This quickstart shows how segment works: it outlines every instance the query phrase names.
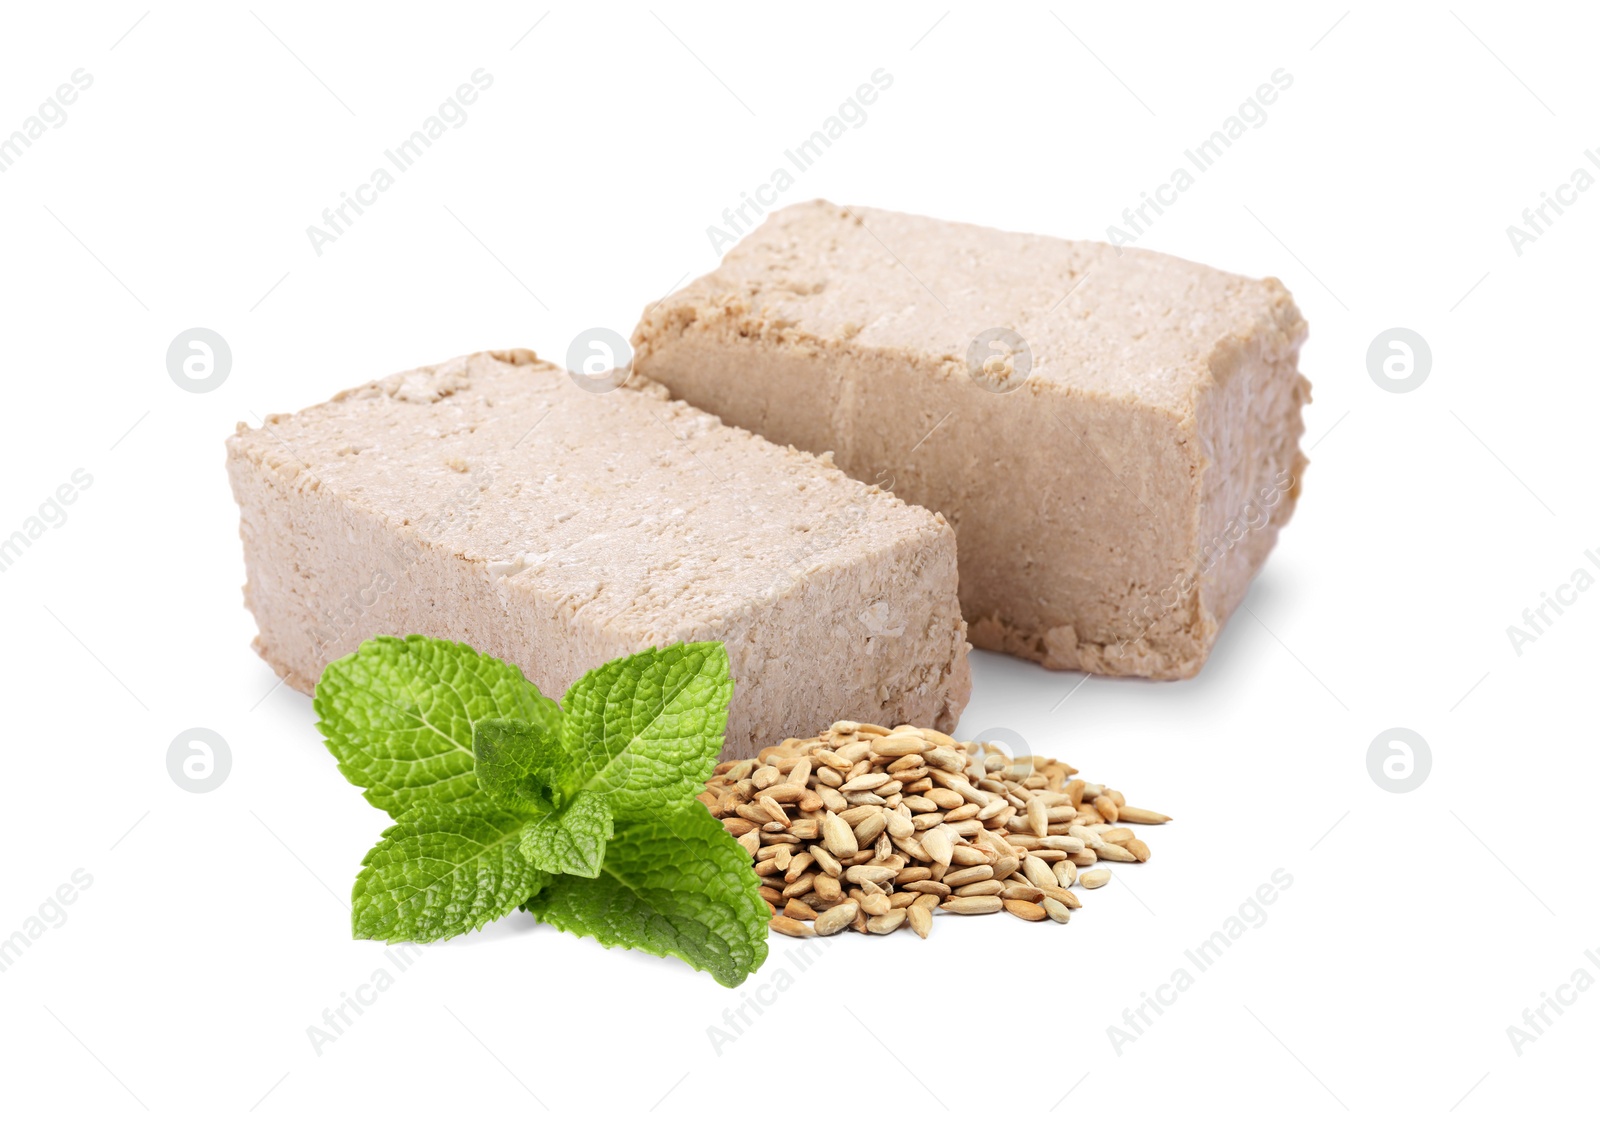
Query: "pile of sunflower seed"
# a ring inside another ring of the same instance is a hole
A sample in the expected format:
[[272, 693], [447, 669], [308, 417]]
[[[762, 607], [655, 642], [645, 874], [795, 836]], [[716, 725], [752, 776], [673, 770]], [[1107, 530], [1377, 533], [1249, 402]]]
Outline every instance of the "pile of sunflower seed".
[[798, 938], [833, 935], [847, 928], [882, 935], [907, 927], [926, 939], [936, 913], [979, 915], [1004, 911], [1025, 920], [1067, 923], [1080, 901], [1071, 888], [1099, 889], [1111, 876], [1099, 862], [1144, 862], [1151, 851], [1130, 827], [1166, 823], [1170, 816], [1128, 805], [1120, 791], [1076, 778], [1072, 766], [1044, 756], [1010, 757], [992, 743], [959, 742], [933, 729], [840, 721], [814, 738], [788, 740], [762, 750], [755, 759], [720, 763], [699, 798], [751, 855], [774, 931]]

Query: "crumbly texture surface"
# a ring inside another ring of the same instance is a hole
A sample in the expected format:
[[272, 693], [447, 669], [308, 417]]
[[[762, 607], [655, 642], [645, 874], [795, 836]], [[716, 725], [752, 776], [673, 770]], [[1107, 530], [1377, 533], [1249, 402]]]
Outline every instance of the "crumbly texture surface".
[[[1309, 384], [1296, 369], [1307, 326], [1280, 281], [1249, 279], [1153, 252], [1023, 234], [817, 201], [776, 211], [713, 271], [647, 311], [634, 333], [635, 368], [686, 401], [778, 442], [833, 456], [845, 471], [945, 515], [960, 539], [960, 595], [973, 643], [1063, 669], [1170, 679], [1195, 675], [1295, 507], [1306, 462], [1298, 447]], [[973, 338], [992, 328], [1008, 329], [1025, 339], [1032, 372], [1019, 379], [1019, 356], [996, 348], [977, 378], [968, 366]]]
[[271, 415], [260, 429], [241, 425], [228, 442], [228, 468], [241, 519], [247, 577], [245, 600], [259, 624], [255, 648], [295, 689], [311, 691], [324, 666], [375, 634], [425, 634], [460, 641], [519, 666], [545, 693], [558, 698], [580, 674], [617, 656], [682, 641], [719, 640], [726, 644], [736, 684], [727, 730], [727, 757], [748, 755], [792, 729], [813, 727], [844, 711], [952, 729], [971, 691], [965, 628], [958, 608], [955, 537], [943, 518], [848, 477], [825, 458], [780, 447], [678, 401], [640, 377], [609, 393], [586, 393], [562, 371], [525, 351], [476, 354], [371, 382], [294, 415]]

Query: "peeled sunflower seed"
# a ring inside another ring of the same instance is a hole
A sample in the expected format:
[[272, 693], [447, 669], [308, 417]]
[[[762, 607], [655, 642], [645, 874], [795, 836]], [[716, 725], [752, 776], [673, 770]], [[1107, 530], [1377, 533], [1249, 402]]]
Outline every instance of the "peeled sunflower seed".
[[929, 829], [919, 840], [930, 858], [938, 864], [947, 866], [952, 862], [954, 847], [949, 836], [939, 825]]
[[826, 910], [819, 915], [813, 925], [815, 934], [823, 936], [831, 936], [841, 931], [856, 918], [859, 906], [855, 900], [848, 900], [843, 903]]
[[1023, 859], [1022, 866], [1022, 873], [1033, 885], [1040, 887], [1058, 887], [1059, 882], [1049, 865], [1034, 854], [1030, 854]]
[[808, 938], [813, 935], [812, 929], [798, 920], [781, 914], [772, 916], [769, 923], [772, 930], [788, 936], [799, 938]]
[[1008, 899], [1003, 901], [1003, 905], [1006, 911], [1022, 919], [1030, 921], [1043, 921], [1048, 914], [1042, 905], [1025, 901]]
[[1135, 862], [1139, 860], [1131, 851], [1119, 845], [1111, 843], [1102, 843], [1094, 848], [1095, 855], [1099, 858], [1107, 861], [1130, 862]]
[[826, 812], [822, 824], [822, 840], [828, 851], [838, 858], [850, 857], [856, 849], [854, 830], [831, 810]]
[[1004, 887], [1002, 882], [991, 879], [965, 885], [955, 890], [955, 897], [972, 897], [997, 895], [1001, 893]]
[[891, 907], [888, 896], [881, 893], [875, 894], [862, 894], [856, 898], [862, 912], [869, 916], [876, 916], [883, 915], [891, 911]]
[[1003, 906], [1000, 896], [984, 896], [960, 897], [948, 899], [940, 904], [941, 909], [960, 915], [981, 915], [999, 912]]
[[867, 922], [867, 928], [870, 933], [884, 935], [891, 933], [900, 927], [906, 919], [908, 910], [904, 908], [897, 908], [880, 915], [871, 917]]
[[946, 885], [956, 888], [977, 882], [983, 882], [994, 878], [995, 872], [990, 865], [977, 865], [966, 867], [950, 872], [942, 879]]

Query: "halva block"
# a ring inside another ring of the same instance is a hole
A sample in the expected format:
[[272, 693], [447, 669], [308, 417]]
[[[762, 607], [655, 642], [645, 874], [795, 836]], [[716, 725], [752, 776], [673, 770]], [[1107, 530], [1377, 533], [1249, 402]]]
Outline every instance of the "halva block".
[[294, 688], [310, 692], [325, 665], [376, 634], [423, 634], [460, 641], [516, 665], [547, 694], [558, 698], [580, 674], [620, 655], [682, 641], [722, 640], [736, 681], [727, 731], [727, 755], [744, 755], [847, 713], [885, 725], [907, 722], [951, 730], [971, 690], [965, 631], [958, 605], [955, 540], [944, 518], [850, 478], [827, 459], [773, 444], [679, 401], [639, 378], [608, 393], [592, 393], [527, 350], [476, 354], [367, 383], [294, 415], [271, 415], [259, 429], [242, 425], [228, 441], [228, 471], [240, 510], [247, 578], [244, 597], [258, 624], [257, 651]]
[[781, 444], [833, 455], [842, 469], [946, 516], [959, 537], [961, 600], [974, 644], [1065, 669], [1169, 679], [1195, 675], [1295, 507], [1306, 462], [1298, 447], [1309, 386], [1296, 367], [1307, 327], [1285, 287], [1275, 279], [1253, 280], [1150, 251], [1030, 235], [817, 201], [776, 211], [713, 271], [648, 310], [634, 333], [634, 368], [683, 400]]

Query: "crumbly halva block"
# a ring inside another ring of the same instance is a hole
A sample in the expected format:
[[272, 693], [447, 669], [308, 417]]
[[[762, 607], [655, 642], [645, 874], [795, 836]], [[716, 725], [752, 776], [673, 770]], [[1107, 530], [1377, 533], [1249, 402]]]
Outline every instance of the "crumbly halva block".
[[774, 441], [833, 456], [846, 471], [947, 516], [959, 536], [961, 600], [974, 644], [1063, 669], [1170, 679], [1195, 675], [1295, 507], [1306, 461], [1298, 446], [1309, 385], [1296, 368], [1307, 326], [1280, 281], [1248, 279], [1158, 253], [1016, 233], [817, 201], [776, 211], [711, 273], [648, 310], [634, 333], [635, 368], [680, 398]]
[[247, 574], [245, 598], [260, 628], [254, 647], [292, 687], [310, 692], [325, 665], [376, 634], [425, 634], [460, 641], [519, 666], [544, 692], [558, 698], [580, 674], [613, 658], [652, 646], [713, 638], [726, 644], [736, 684], [727, 729], [726, 756], [741, 756], [847, 711], [952, 729], [971, 690], [965, 629], [959, 612], [954, 534], [943, 518], [851, 479], [828, 461], [727, 426], [639, 378], [610, 393], [586, 393], [564, 372], [523, 351], [476, 354], [369, 383], [293, 415], [271, 415], [260, 429], [241, 425], [228, 442], [228, 470], [239, 506]]

